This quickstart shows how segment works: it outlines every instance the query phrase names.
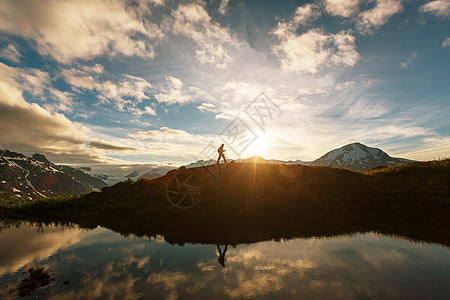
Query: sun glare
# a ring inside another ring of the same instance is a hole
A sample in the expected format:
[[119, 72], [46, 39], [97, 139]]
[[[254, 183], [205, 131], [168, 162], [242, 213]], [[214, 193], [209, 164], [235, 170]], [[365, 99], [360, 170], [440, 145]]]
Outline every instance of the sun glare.
[[268, 146], [268, 142], [267, 137], [263, 136], [259, 136], [242, 154], [243, 158], [245, 158], [253, 156], [260, 156], [264, 157], [266, 153]]

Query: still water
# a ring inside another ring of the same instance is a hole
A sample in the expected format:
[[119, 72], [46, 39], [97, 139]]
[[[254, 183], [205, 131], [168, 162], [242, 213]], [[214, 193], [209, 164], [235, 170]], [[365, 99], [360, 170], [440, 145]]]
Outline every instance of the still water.
[[163, 236], [143, 238], [122, 235], [101, 226], [91, 230], [81, 229], [76, 226], [39, 226], [26, 223], [5, 226], [0, 224], [0, 299], [20, 298], [15, 288], [29, 275], [27, 269], [42, 267], [55, 279], [47, 285], [39, 288], [25, 298], [54, 299], [227, 299], [231, 298], [282, 299], [349, 299], [384, 298], [419, 299], [448, 299], [450, 292], [450, 252], [448, 248], [437, 244], [418, 243], [395, 237], [384, 236], [376, 233], [361, 233], [331, 237], [316, 237], [233, 245], [194, 244], [177, 245], [166, 242]]

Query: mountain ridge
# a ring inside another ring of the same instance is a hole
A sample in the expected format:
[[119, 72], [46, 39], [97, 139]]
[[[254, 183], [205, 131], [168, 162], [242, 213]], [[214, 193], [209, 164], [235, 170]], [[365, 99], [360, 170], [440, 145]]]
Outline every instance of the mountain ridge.
[[[246, 163], [250, 162], [257, 163], [275, 164], [298, 165], [307, 165], [318, 166], [320, 165], [347, 168], [356, 171], [367, 171], [377, 167], [384, 167], [411, 161], [413, 160], [402, 158], [395, 158], [388, 155], [387, 153], [380, 149], [367, 146], [359, 142], [354, 142], [329, 151], [317, 159], [312, 161], [303, 161], [298, 159], [294, 161], [290, 160], [288, 161], [273, 159], [266, 159], [261, 156], [254, 156], [244, 159], [241, 158], [233, 160], [228, 160], [238, 163]], [[188, 169], [191, 168], [210, 165], [214, 165], [217, 160], [212, 159], [208, 160], [199, 160], [184, 166]]]
[[[254, 156], [247, 158], [227, 159], [228, 162], [242, 163], [249, 162], [253, 162], [271, 164], [302, 165], [326, 165], [343, 168], [346, 168], [357, 171], [367, 171], [377, 167], [385, 167], [389, 165], [411, 161], [412, 160], [401, 158], [392, 158], [383, 151], [381, 149], [369, 147], [358, 142], [354, 143], [348, 144], [340, 148], [334, 149], [328, 152], [317, 159], [312, 161], [292, 160], [287, 161], [275, 159], [266, 159], [260, 156]], [[369, 149], [376, 149], [381, 151], [387, 155], [382, 157], [389, 157], [389, 160], [393, 160], [393, 162], [389, 163], [382, 161], [373, 161], [365, 167], [362, 160], [360, 164], [351, 161], [347, 162], [341, 162], [341, 164], [323, 161], [319, 160], [328, 153], [351, 145], [355, 145], [357, 144], [361, 145]], [[148, 179], [153, 179], [164, 175], [171, 170], [177, 169], [177, 167], [169, 165], [164, 165], [153, 168], [146, 172], [141, 170], [139, 172], [135, 169], [131, 168], [130, 173], [126, 176], [120, 178], [130, 178], [134, 180], [138, 180], [143, 178]], [[211, 159], [202, 159], [183, 165], [186, 169], [215, 165], [217, 160], [213, 158]], [[106, 181], [110, 184], [114, 184], [120, 181], [118, 180], [112, 182]]]
[[52, 164], [44, 155], [36, 153], [31, 157], [12, 151], [6, 150], [0, 150], [0, 191], [10, 192], [22, 197], [28, 198], [54, 196], [83, 194], [95, 190], [99, 190], [107, 184], [101, 180], [91, 176], [83, 171], [69, 166]]
[[[0, 190], [11, 192], [29, 197], [42, 196], [46, 195], [53, 196], [64, 194], [78, 194], [98, 190], [108, 184], [96, 175], [90, 167], [83, 167], [75, 168], [63, 165], [56, 165], [49, 161], [44, 155], [36, 153], [29, 157], [22, 154], [6, 150], [0, 150]], [[316, 160], [311, 161], [266, 159], [260, 156], [255, 156], [244, 159], [229, 159], [228, 162], [243, 163], [281, 164], [292, 165], [330, 166], [364, 172], [376, 168], [399, 164], [410, 161], [409, 159], [391, 157], [381, 149], [369, 147], [359, 142], [355, 142], [327, 152]], [[138, 180], [143, 178], [150, 179], [161, 177], [177, 167], [167, 165], [154, 168], [147, 172], [132, 170], [125, 176]], [[30, 173], [32, 177], [40, 177], [41, 181], [45, 178], [60, 177], [60, 181], [65, 182], [65, 186], [52, 191], [51, 186], [43, 187], [42, 183], [34, 179], [30, 180]], [[199, 160], [183, 166], [188, 169], [217, 164], [215, 159]], [[15, 158], [5, 162], [4, 155]], [[24, 166], [26, 161], [28, 161], [28, 167]], [[108, 179], [108, 175], [104, 175], [104, 179]], [[13, 161], [19, 160], [21, 164]], [[69, 176], [58, 175], [60, 173]], [[11, 169], [6, 172], [5, 168]]]

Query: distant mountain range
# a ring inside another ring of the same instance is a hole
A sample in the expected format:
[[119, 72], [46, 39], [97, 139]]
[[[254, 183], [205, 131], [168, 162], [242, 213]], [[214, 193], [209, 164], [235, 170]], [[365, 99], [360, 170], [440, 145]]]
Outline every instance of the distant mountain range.
[[175, 169], [173, 166], [160, 166], [162, 167], [157, 167], [146, 173], [137, 177], [137, 179], [145, 178], [146, 179], [153, 179], [164, 175], [169, 171]]
[[[357, 171], [367, 171], [377, 167], [381, 167], [398, 164], [409, 161], [408, 159], [391, 157], [385, 152], [380, 149], [369, 147], [360, 143], [356, 142], [328, 152], [324, 155], [314, 161], [290, 160], [289, 161], [270, 159], [265, 159], [260, 156], [255, 156], [245, 159], [228, 160], [238, 163], [243, 163], [252, 162], [272, 164], [303, 165], [320, 165], [346, 168]], [[135, 179], [145, 178], [150, 179], [156, 178], [164, 175], [169, 171], [177, 168], [170, 166], [161, 166], [139, 176], [137, 172], [132, 172], [129, 177]], [[209, 160], [200, 160], [184, 166], [188, 169], [192, 168], [217, 164], [214, 158]]]
[[31, 157], [18, 153], [6, 150], [0, 150], [0, 191], [5, 191], [14, 193], [22, 197], [31, 198], [36, 197], [66, 195], [76, 195], [86, 193], [94, 190], [98, 190], [107, 185], [104, 181], [88, 174], [81, 169], [77, 169], [69, 166], [52, 164], [43, 154], [35, 154]]
[[[282, 164], [293, 165], [297, 164], [304, 165], [320, 165], [346, 168], [357, 171], [367, 171], [377, 167], [381, 167], [398, 164], [409, 161], [408, 159], [391, 157], [385, 152], [380, 149], [369, 147], [360, 143], [356, 142], [328, 152], [319, 158], [313, 161], [305, 161], [297, 160], [293, 161], [273, 160], [267, 160], [260, 156], [255, 156], [245, 159], [233, 160], [238, 163], [245, 163], [252, 162], [274, 164]], [[206, 161], [200, 160], [185, 166], [186, 168], [190, 168], [215, 164], [215, 160], [211, 159]]]
[[[52, 196], [68, 194], [80, 194], [100, 189], [108, 184], [113, 184], [128, 178], [137, 179], [145, 178], [152, 179], [165, 175], [169, 171], [177, 168], [169, 165], [156, 167], [146, 172], [145, 165], [133, 168], [123, 177], [119, 177], [96, 172], [88, 167], [75, 168], [68, 166], [52, 164], [43, 154], [35, 154], [31, 157], [6, 150], [0, 150], [0, 190], [12, 192], [26, 197], [43, 196]], [[380, 149], [369, 147], [360, 143], [356, 142], [328, 152], [314, 161], [297, 161], [269, 160], [259, 156], [255, 156], [245, 159], [237, 159], [233, 162], [240, 163], [253, 162], [270, 164], [305, 165], [321, 165], [339, 167], [359, 171], [367, 171], [374, 168], [398, 164], [411, 160], [392, 157]], [[217, 164], [215, 159], [196, 161], [185, 166], [186, 169]]]

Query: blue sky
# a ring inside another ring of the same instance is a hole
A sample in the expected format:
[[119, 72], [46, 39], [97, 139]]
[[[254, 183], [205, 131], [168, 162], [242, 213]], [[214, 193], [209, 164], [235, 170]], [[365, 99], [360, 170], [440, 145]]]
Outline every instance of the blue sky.
[[37, 152], [46, 154], [51, 160], [60, 163], [86, 165], [148, 163], [177, 165], [214, 156], [214, 150], [224, 141], [230, 157], [261, 155], [266, 158], [312, 160], [330, 150], [356, 141], [385, 150], [392, 156], [423, 160], [449, 156], [450, 142], [449, 102], [450, 20], [450, 1], [351, 0], [285, 1], [99, 1], [57, 0], [28, 1], [4, 0], [0, 8], [0, 144], [8, 149], [29, 154]]

